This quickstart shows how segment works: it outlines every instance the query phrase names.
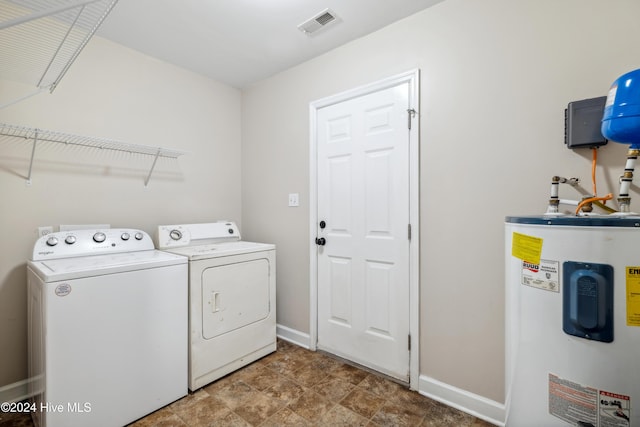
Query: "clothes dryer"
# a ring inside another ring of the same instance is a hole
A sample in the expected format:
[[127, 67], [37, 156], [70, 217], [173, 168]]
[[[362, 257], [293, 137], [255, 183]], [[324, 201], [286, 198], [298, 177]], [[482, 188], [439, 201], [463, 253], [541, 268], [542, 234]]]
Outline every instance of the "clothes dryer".
[[157, 248], [189, 258], [189, 390], [196, 390], [276, 350], [276, 254], [274, 245], [242, 241], [237, 224], [225, 221], [213, 223], [158, 226]]
[[104, 230], [81, 230], [53, 233], [38, 239], [27, 267], [28, 295], [28, 352], [29, 392], [33, 396], [30, 406], [36, 427], [119, 427], [130, 423], [186, 395], [187, 387], [187, 258], [155, 250], [152, 239], [144, 231], [128, 229], [108, 229]]

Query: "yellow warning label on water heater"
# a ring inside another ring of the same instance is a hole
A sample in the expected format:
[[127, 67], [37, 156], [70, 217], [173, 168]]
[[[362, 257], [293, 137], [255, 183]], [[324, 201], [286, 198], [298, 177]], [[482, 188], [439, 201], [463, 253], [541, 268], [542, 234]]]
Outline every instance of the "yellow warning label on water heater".
[[512, 239], [512, 249], [511, 251], [513, 256], [522, 260], [530, 262], [530, 263], [539, 264], [540, 262], [543, 240], [542, 238], [527, 235], [515, 232], [513, 232]]
[[626, 301], [627, 323], [628, 326], [640, 326], [640, 266], [626, 266]]

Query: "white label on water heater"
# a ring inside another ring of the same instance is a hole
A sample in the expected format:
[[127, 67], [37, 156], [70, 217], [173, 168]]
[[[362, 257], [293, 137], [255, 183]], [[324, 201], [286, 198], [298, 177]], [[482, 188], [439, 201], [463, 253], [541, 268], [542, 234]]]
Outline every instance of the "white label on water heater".
[[599, 393], [599, 422], [598, 426], [603, 427], [630, 427], [631, 411], [630, 396], [628, 395], [621, 394], [600, 390]]
[[525, 261], [522, 262], [522, 267], [521, 284], [548, 291], [556, 292], [560, 292], [559, 279], [559, 261], [553, 261], [541, 259], [539, 264], [536, 264]]
[[548, 397], [549, 413], [563, 420], [572, 425], [581, 426], [606, 427], [631, 427], [631, 397], [625, 394], [615, 393], [580, 384], [558, 376], [552, 373], [548, 373]]
[[549, 413], [561, 419], [574, 426], [600, 426], [597, 422], [597, 406], [598, 390], [592, 387], [585, 386], [560, 377], [549, 372], [548, 377], [548, 385]]

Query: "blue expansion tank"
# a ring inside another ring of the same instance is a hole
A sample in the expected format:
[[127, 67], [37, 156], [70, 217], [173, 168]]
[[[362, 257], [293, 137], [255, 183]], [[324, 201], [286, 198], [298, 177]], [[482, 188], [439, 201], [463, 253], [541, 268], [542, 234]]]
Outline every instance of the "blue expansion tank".
[[609, 140], [620, 143], [629, 144], [634, 148], [640, 148], [640, 69], [636, 69], [621, 76], [615, 81], [612, 84], [608, 94], [602, 120], [601, 129], [602, 135]]

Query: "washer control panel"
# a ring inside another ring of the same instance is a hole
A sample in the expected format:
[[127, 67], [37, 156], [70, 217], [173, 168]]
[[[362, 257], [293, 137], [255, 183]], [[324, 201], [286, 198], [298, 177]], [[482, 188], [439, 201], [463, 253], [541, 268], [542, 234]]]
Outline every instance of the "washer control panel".
[[35, 242], [32, 260], [36, 261], [40, 260], [94, 255], [147, 250], [155, 249], [153, 242], [149, 235], [143, 231], [135, 229], [111, 229], [87, 230], [83, 229], [51, 233], [41, 237]]
[[235, 222], [229, 221], [220, 221], [213, 223], [192, 224], [174, 225], [163, 225], [158, 227], [157, 236], [157, 245], [158, 249], [164, 249], [224, 242], [240, 240], [240, 232]]

